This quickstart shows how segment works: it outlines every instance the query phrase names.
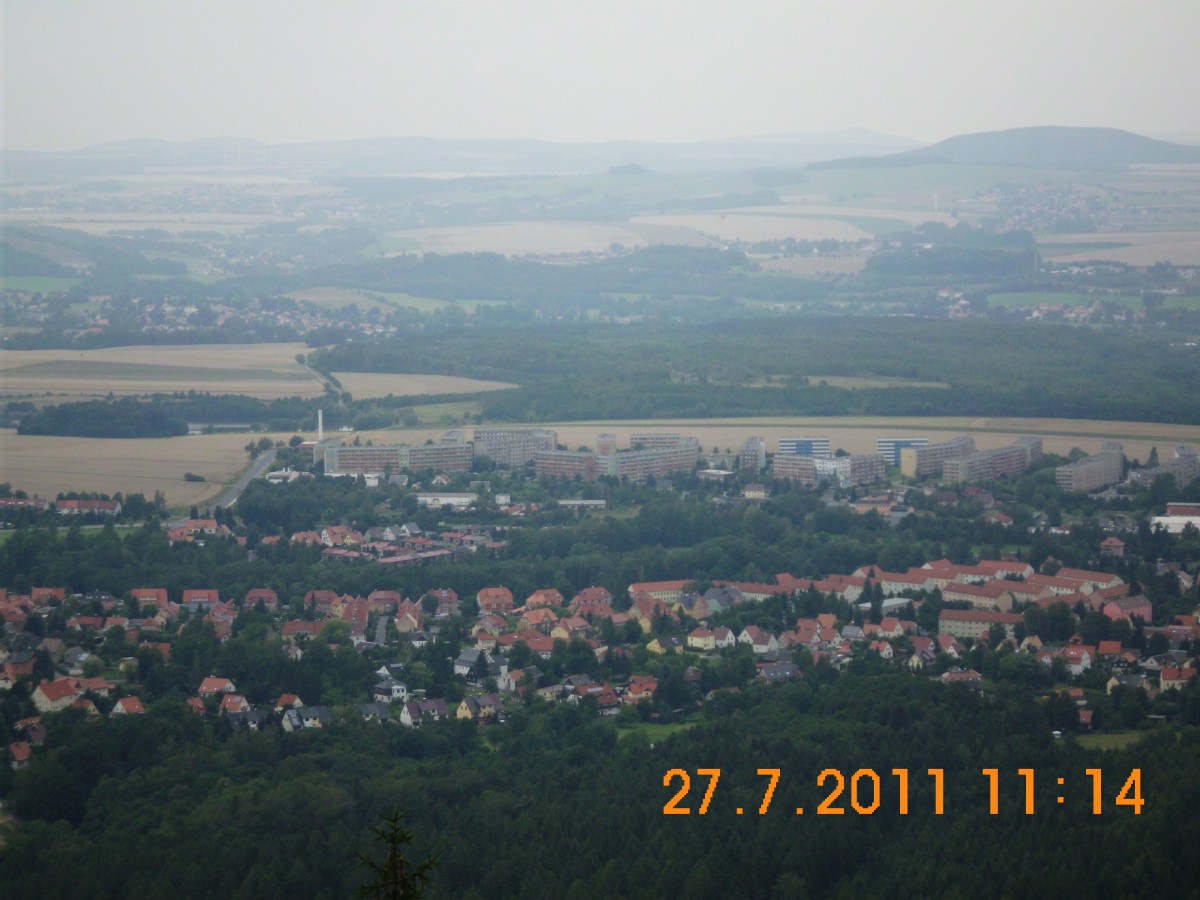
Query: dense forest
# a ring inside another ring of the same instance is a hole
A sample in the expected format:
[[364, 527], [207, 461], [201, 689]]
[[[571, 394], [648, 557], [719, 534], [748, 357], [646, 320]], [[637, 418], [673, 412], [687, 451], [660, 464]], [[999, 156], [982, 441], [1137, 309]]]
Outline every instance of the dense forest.
[[[518, 382], [521, 388], [482, 397], [484, 419], [506, 421], [770, 415], [963, 415], [1054, 417], [1200, 423], [1200, 397], [1180, 386], [1200, 381], [1200, 359], [1193, 349], [1172, 345], [1166, 337], [1017, 323], [813, 317], [783, 320], [747, 320], [708, 325], [583, 326], [562, 325], [345, 344], [310, 353], [310, 364], [323, 371], [430, 372]], [[901, 379], [896, 385], [852, 389], [821, 384], [821, 375]], [[903, 385], [903, 379], [947, 384], [943, 387]]]
[[[516, 710], [507, 725], [483, 732], [472, 723], [451, 722], [418, 729], [348, 724], [306, 734], [214, 732], [176, 703], [152, 707], [148, 716], [96, 724], [63, 715], [51, 727], [44, 764], [16, 775], [14, 809], [30, 821], [7, 833], [0, 866], [7, 897], [250, 897], [266, 895], [345, 896], [365, 877], [355, 854], [381, 854], [367, 828], [396, 807], [417, 837], [407, 853], [413, 862], [437, 856], [426, 897], [895, 896], [1046, 896], [1086, 888], [1090, 896], [1116, 898], [1190, 889], [1200, 882], [1200, 867], [1187, 824], [1200, 797], [1200, 744], [1194, 731], [1165, 730], [1119, 752], [1086, 751], [1072, 740], [1053, 741], [1051, 706], [1010, 690], [988, 697], [903, 676], [861, 677], [817, 669], [802, 683], [729, 694], [708, 705], [706, 720], [663, 741], [599, 720], [587, 705]], [[682, 781], [665, 777], [675, 768], [689, 772], [691, 789], [677, 801], [690, 815], [664, 814]], [[997, 814], [991, 814], [983, 766], [998, 769]], [[698, 769], [721, 770], [704, 816], [699, 814], [708, 780]], [[1020, 768], [1034, 770], [1033, 813], [1028, 815]], [[1089, 768], [1101, 770], [1100, 813], [1095, 815]], [[838, 769], [847, 789], [834, 797], [833, 775], [817, 783], [824, 769]], [[767, 803], [765, 769], [779, 769], [779, 784]], [[941, 816], [930, 769], [944, 770]], [[908, 770], [907, 811], [904, 815], [897, 769]], [[869, 776], [851, 777], [866, 768], [879, 775], [877, 794]], [[1135, 770], [1140, 778], [1121, 794]]]
[[187, 421], [158, 404], [146, 403], [130, 397], [106, 401], [100, 400], [47, 406], [39, 411], [21, 415], [17, 433], [31, 435], [53, 435], [118, 438], [165, 437], [188, 434]]

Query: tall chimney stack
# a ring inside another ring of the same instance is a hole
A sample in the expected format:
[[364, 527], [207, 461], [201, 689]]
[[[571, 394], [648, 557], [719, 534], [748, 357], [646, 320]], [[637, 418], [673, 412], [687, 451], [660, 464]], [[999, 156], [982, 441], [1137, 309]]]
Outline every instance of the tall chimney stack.
[[318, 409], [318, 442], [322, 442], [324, 440], [323, 425], [323, 410]]

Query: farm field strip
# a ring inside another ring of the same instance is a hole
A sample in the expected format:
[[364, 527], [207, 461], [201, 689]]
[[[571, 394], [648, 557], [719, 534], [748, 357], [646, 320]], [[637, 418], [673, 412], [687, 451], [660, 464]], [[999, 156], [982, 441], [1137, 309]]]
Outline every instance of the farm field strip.
[[509, 389], [518, 385], [502, 382], [481, 380], [457, 376], [413, 374], [383, 374], [379, 373], [335, 372], [334, 376], [352, 396], [358, 399], [388, 396], [413, 396], [470, 393]]
[[0, 393], [9, 396], [32, 396], [52, 394], [56, 403], [108, 394], [129, 395], [190, 390], [220, 394], [244, 394], [265, 398], [294, 396], [315, 397], [323, 394], [323, 382], [310, 370], [296, 362], [295, 356], [310, 349], [300, 343], [285, 344], [149, 346], [109, 348], [83, 351], [63, 350], [0, 351]]

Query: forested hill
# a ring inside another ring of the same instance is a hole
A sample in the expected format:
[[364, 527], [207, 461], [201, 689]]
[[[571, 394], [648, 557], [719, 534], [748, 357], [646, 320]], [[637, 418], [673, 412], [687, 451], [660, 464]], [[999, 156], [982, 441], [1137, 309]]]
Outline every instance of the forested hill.
[[882, 167], [918, 164], [934, 164], [993, 165], [1074, 170], [1119, 167], [1135, 164], [1200, 163], [1200, 148], [1157, 140], [1120, 129], [1053, 126], [1041, 126], [961, 135], [949, 138], [929, 147], [881, 156], [845, 159], [813, 164], [812, 169]]
[[[311, 354], [310, 363], [323, 371], [428, 372], [516, 382], [522, 387], [481, 397], [486, 421], [537, 421], [656, 417], [722, 417], [752, 415], [967, 415], [1056, 417], [1200, 423], [1200, 394], [1185, 387], [1200, 383], [1200, 356], [1193, 347], [1172, 346], [1165, 336], [1016, 323], [935, 321], [923, 319], [806, 317], [787, 320], [745, 320], [706, 325], [552, 325], [345, 344]], [[830, 376], [863, 378], [858, 387], [838, 387], [820, 382]]]
[[[52, 728], [42, 765], [17, 775], [14, 808], [27, 820], [4, 834], [0, 871], [6, 898], [349, 896], [364, 877], [355, 854], [382, 856], [367, 827], [398, 805], [417, 838], [407, 850], [411, 862], [439, 853], [427, 898], [464, 898], [980, 896], [1058, 896], [1084, 892], [1097, 898], [1186, 893], [1200, 883], [1200, 860], [1189, 823], [1200, 800], [1200, 745], [1193, 731], [1164, 730], [1120, 752], [1086, 751], [1072, 740], [1052, 740], [1049, 703], [1002, 691], [985, 701], [971, 691], [906, 676], [840, 675], [819, 666], [805, 682], [724, 695], [709, 705], [713, 718], [664, 740], [617, 729], [584, 705], [517, 710], [508, 725], [485, 732], [466, 720], [420, 728], [339, 726], [318, 733], [241, 733], [208, 729], [177, 701], [151, 708], [149, 715], [97, 723], [67, 717]], [[1140, 813], [1115, 801], [1134, 769], [1140, 769]], [[688, 815], [663, 813], [682, 783], [670, 770], [689, 772], [692, 785], [676, 802]], [[992, 816], [983, 766], [999, 770], [998, 813]], [[1020, 767], [1034, 771], [1034, 814], [1028, 814]], [[1102, 770], [1101, 811], [1095, 815], [1089, 767]], [[944, 769], [943, 814], [937, 814], [932, 769]], [[709, 780], [698, 769], [721, 769], [704, 815], [699, 814]], [[778, 786], [762, 813], [768, 780], [758, 769], [779, 769]], [[902, 814], [897, 768], [908, 772], [907, 814]], [[838, 769], [846, 785], [835, 793], [836, 776], [817, 784], [826, 768]]]

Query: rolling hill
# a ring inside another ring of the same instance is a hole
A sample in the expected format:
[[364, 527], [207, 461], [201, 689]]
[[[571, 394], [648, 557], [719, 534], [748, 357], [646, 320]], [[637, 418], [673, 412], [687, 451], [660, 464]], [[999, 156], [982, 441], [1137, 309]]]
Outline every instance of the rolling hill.
[[946, 164], [975, 165], [995, 165], [1059, 169], [1090, 169], [1124, 167], [1133, 164], [1200, 164], [1200, 148], [1153, 139], [1127, 131], [1109, 128], [1039, 126], [955, 136], [925, 148], [877, 156], [848, 158], [812, 164], [809, 169], [868, 168]]

